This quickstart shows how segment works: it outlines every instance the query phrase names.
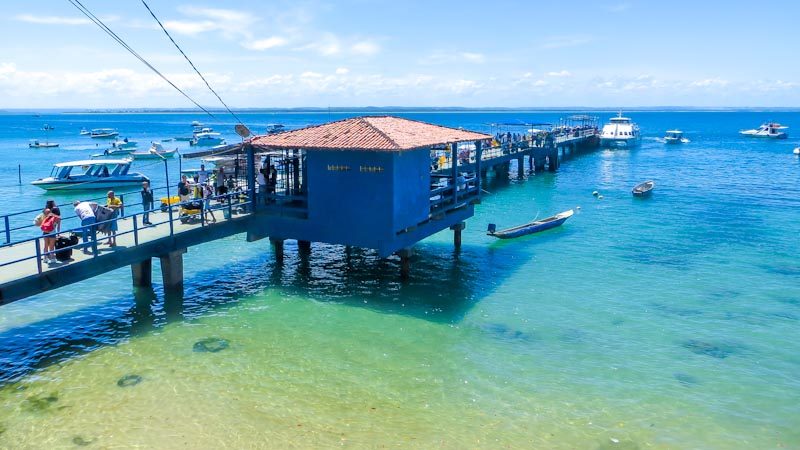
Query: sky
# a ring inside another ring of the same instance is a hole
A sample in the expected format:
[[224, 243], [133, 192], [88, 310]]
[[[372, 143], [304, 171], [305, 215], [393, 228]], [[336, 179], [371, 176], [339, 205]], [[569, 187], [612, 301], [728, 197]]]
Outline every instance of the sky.
[[[558, 2], [527, 1], [373, 0], [236, 0], [145, 0], [216, 91], [231, 107], [254, 108], [388, 106], [527, 107], [616, 107], [651, 106], [740, 107], [800, 107], [800, 61], [792, 49], [800, 40], [800, 2], [781, 0], [766, 3], [749, 1], [669, 1], [605, 0]], [[36, 0], [0, 3], [0, 108], [188, 108], [194, 106], [81, 14], [68, 0]], [[83, 4], [168, 78], [204, 106], [221, 106], [151, 17], [140, 0], [81, 0]]]

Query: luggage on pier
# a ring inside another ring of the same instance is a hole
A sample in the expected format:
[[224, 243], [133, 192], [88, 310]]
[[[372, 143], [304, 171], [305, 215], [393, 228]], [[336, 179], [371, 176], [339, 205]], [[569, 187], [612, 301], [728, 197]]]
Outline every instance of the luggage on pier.
[[68, 261], [72, 256], [73, 249], [72, 247], [78, 244], [79, 240], [77, 235], [72, 234], [68, 237], [64, 236], [60, 236], [56, 239], [55, 246], [56, 251], [55, 256], [58, 261]]

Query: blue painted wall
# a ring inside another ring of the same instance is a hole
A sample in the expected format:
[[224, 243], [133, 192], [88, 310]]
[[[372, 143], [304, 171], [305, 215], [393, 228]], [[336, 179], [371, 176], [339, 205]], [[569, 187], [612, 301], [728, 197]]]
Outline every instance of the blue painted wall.
[[426, 149], [395, 153], [394, 162], [393, 195], [395, 207], [393, 213], [393, 223], [395, 231], [414, 226], [427, 219], [430, 208], [430, 151]]

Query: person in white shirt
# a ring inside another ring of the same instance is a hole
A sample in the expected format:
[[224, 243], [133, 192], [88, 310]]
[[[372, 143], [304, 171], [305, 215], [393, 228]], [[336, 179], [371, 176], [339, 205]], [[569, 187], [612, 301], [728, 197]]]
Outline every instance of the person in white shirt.
[[[81, 220], [82, 232], [82, 242], [87, 245], [90, 237], [94, 238], [94, 233], [90, 232], [96, 222], [95, 210], [97, 207], [97, 203], [85, 201], [74, 201], [73, 204], [76, 215]], [[90, 251], [84, 246], [84, 253], [88, 253]]]
[[197, 173], [198, 178], [196, 182], [200, 185], [202, 185], [206, 184], [209, 180], [209, 175], [208, 171], [206, 171], [204, 164], [201, 164], [200, 169]]

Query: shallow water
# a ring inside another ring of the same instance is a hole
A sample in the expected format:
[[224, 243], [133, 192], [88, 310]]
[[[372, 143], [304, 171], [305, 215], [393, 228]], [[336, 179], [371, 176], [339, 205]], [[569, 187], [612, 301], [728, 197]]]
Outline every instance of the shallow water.
[[[740, 139], [735, 132], [771, 118], [791, 125], [796, 113], [640, 113], [630, 113], [646, 133], [641, 149], [593, 152], [570, 159], [557, 174], [539, 174], [522, 181], [493, 181], [464, 233], [464, 249], [454, 255], [449, 232], [433, 236], [417, 246], [408, 283], [399, 282], [397, 259], [379, 260], [372, 252], [314, 243], [310, 258], [301, 258], [289, 242], [284, 266], [276, 266], [267, 242], [246, 243], [242, 235], [190, 249], [185, 259], [187, 285], [184, 299], [165, 299], [161, 290], [132, 292], [127, 269], [0, 308], [0, 448], [144, 447], [149, 448], [375, 447], [450, 448], [800, 448], [800, 345], [797, 341], [800, 300], [797, 224], [800, 217], [800, 160], [790, 153], [795, 141], [769, 142]], [[36, 207], [47, 197], [28, 187], [14, 186], [18, 163], [30, 180], [45, 163], [86, 156], [78, 128], [109, 125], [141, 132], [133, 138], [179, 135], [197, 115], [170, 115], [61, 115], [38, 118], [0, 115], [0, 174], [12, 184], [0, 186], [0, 210]], [[496, 242], [483, 234], [489, 222], [512, 225], [580, 205], [581, 209], [561, 228], [510, 242]], [[558, 119], [557, 113], [424, 113], [408, 117], [481, 130], [489, 123], [517, 119], [537, 121]], [[53, 124], [67, 148], [54, 151], [21, 149], [41, 122]], [[280, 122], [296, 126], [328, 120], [328, 114], [253, 115], [248, 123]], [[684, 129], [692, 143], [668, 148], [654, 139], [673, 126]], [[632, 199], [630, 187], [646, 178], [657, 181], [652, 199]], [[215, 352], [194, 350], [206, 338], [224, 339], [228, 346]]]

